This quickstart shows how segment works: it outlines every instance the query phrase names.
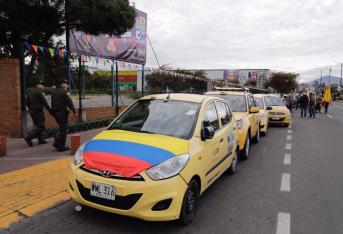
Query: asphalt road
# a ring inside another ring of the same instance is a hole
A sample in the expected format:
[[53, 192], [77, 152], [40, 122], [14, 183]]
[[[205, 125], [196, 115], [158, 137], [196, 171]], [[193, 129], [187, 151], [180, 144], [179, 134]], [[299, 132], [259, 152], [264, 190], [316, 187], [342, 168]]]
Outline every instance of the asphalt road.
[[245, 234], [252, 233], [275, 234], [301, 233], [320, 234], [324, 233], [333, 234], [343, 233], [343, 105], [335, 104], [329, 108], [329, 115], [317, 115], [317, 119], [300, 118], [298, 111], [294, 115], [294, 120], [291, 128], [279, 127], [270, 128], [267, 137], [262, 138], [259, 144], [253, 146], [249, 160], [239, 164], [238, 172], [233, 176], [224, 175], [201, 197], [197, 218], [194, 223], [186, 227], [179, 226], [176, 222], [147, 222], [94, 210], [86, 207], [80, 213], [73, 210], [75, 204], [71, 201], [51, 209], [13, 226], [7, 233], [122, 233], [230, 233]]

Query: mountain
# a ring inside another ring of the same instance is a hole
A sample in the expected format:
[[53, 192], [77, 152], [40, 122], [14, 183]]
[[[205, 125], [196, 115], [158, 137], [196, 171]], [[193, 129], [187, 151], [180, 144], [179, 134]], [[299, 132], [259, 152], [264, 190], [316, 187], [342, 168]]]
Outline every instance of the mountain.
[[[322, 83], [329, 84], [329, 83], [332, 84], [340, 84], [340, 82], [341, 78], [336, 76], [330, 76], [332, 77], [327, 76], [323, 76], [322, 79]], [[309, 85], [314, 85], [316, 81], [319, 83], [320, 83], [321, 79], [319, 78], [317, 79], [316, 79], [312, 81], [307, 83]]]

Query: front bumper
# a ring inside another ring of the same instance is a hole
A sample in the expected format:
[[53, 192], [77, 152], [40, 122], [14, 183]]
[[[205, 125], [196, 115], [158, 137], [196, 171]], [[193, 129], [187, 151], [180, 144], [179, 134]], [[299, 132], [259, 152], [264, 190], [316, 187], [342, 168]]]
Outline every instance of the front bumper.
[[267, 132], [268, 124], [268, 120], [267, 119], [263, 119], [262, 121], [261, 119], [260, 128], [260, 132], [265, 132], [263, 133]]
[[[69, 186], [68, 191], [72, 199], [78, 203], [97, 209], [104, 211], [137, 218], [150, 221], [165, 221], [178, 219], [180, 213], [183, 197], [187, 188], [187, 185], [180, 175], [164, 180], [156, 181], [151, 180], [144, 172], [141, 175], [143, 180], [135, 181], [123, 179], [107, 178], [97, 175], [91, 173], [82, 169], [77, 166], [71, 165], [71, 171], [69, 177]], [[115, 201], [90, 196], [90, 188], [92, 182], [96, 182], [114, 185], [116, 189], [116, 197]], [[151, 210], [160, 201], [172, 199], [169, 207], [163, 210]]]
[[291, 120], [290, 116], [286, 115], [270, 115], [268, 121], [270, 123], [285, 124], [289, 124]]

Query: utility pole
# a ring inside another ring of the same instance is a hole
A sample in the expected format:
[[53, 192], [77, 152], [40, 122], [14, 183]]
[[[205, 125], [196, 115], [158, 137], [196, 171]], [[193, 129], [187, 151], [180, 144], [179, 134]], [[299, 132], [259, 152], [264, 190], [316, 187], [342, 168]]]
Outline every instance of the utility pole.
[[322, 84], [322, 68], [321, 70], [320, 83], [321, 86]]
[[329, 70], [329, 87], [331, 84], [331, 67]]

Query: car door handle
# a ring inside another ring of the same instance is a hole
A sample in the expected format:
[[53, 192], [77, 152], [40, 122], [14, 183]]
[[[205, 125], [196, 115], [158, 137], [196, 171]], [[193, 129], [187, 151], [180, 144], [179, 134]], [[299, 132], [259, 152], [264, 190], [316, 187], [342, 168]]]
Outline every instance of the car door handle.
[[224, 139], [222, 137], [220, 140], [220, 143], [223, 143]]

